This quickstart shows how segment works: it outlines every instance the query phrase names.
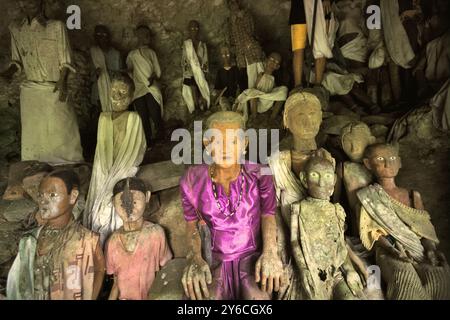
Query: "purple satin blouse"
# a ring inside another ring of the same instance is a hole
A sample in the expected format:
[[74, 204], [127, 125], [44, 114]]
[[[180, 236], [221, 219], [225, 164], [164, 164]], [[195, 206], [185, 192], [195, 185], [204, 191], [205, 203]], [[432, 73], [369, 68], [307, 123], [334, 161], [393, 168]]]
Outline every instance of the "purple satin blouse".
[[[276, 209], [276, 196], [272, 175], [261, 175], [261, 170], [264, 166], [250, 162], [246, 162], [239, 178], [230, 183], [229, 207], [227, 207], [227, 196], [221, 184], [216, 184], [217, 195], [222, 208], [226, 208], [224, 213], [218, 208], [213, 192], [211, 179], [208, 170], [208, 165], [204, 164], [190, 167], [180, 181], [181, 200], [186, 221], [194, 221], [198, 219], [196, 208], [211, 230], [212, 249], [214, 256], [218, 257], [223, 261], [229, 261], [246, 256], [261, 249], [261, 215], [275, 215]], [[243, 178], [243, 189], [241, 203], [233, 216], [226, 218], [235, 207], [238, 201], [242, 183]]]

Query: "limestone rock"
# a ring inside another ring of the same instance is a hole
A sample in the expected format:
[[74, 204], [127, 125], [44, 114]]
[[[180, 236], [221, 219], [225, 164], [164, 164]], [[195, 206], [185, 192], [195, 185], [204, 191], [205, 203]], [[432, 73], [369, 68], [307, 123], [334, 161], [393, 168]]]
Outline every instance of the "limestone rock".
[[340, 135], [340, 133], [343, 127], [344, 127], [348, 124], [355, 121], [354, 117], [342, 115], [335, 115], [323, 120], [321, 128], [321, 131], [327, 134], [336, 135]]
[[168, 190], [162, 191], [158, 194], [161, 206], [157, 212], [150, 216], [149, 220], [160, 225], [164, 228], [170, 246], [175, 257], [186, 257], [188, 249], [186, 241], [186, 223], [184, 219], [183, 210], [181, 205], [179, 188], [177, 187]]
[[39, 173], [47, 173], [52, 171], [52, 167], [48, 164], [36, 161], [23, 161], [15, 163], [10, 166], [8, 181], [8, 188], [5, 193], [3, 197], [4, 200], [15, 200], [22, 199], [25, 194], [25, 190], [23, 185], [23, 181], [25, 177], [30, 177], [27, 182], [27, 187], [34, 192], [43, 175]]
[[175, 165], [172, 161], [168, 161], [160, 162], [140, 167], [137, 177], [143, 180], [146, 184], [151, 190], [153, 192], [164, 190], [175, 187], [179, 185], [179, 181], [185, 170], [185, 165]]
[[173, 259], [166, 264], [156, 275], [156, 276], [149, 293], [149, 300], [183, 300], [184, 296], [184, 290], [182, 285], [181, 280], [186, 263], [186, 259]]
[[389, 131], [389, 128], [386, 126], [378, 124], [377, 124], [370, 126], [370, 129], [373, 135], [377, 138], [377, 142], [384, 142]]
[[11, 201], [0, 200], [0, 214], [6, 221], [11, 222], [19, 222], [23, 221], [28, 218], [30, 214], [36, 211], [38, 207], [34, 201], [27, 199], [19, 199], [21, 200]]

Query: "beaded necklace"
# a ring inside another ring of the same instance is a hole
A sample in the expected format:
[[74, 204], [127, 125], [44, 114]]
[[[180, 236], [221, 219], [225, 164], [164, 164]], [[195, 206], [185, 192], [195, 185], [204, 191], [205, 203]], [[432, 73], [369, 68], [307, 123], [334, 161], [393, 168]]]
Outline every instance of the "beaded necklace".
[[225, 212], [228, 207], [229, 207], [230, 203], [230, 199], [228, 196], [226, 206], [225, 208], [223, 208], [218, 199], [218, 195], [216, 185], [213, 179], [215, 170], [213, 166], [210, 170], [210, 176], [212, 184], [212, 190], [216, 203], [217, 207], [220, 211], [222, 214], [226, 216], [225, 220], [226, 220], [233, 216], [237, 211], [241, 203], [244, 187], [243, 171], [243, 167], [241, 165], [240, 172], [238, 178], [239, 180], [240, 178], [240, 190], [238, 200], [233, 210], [230, 211], [230, 214], [226, 214]]

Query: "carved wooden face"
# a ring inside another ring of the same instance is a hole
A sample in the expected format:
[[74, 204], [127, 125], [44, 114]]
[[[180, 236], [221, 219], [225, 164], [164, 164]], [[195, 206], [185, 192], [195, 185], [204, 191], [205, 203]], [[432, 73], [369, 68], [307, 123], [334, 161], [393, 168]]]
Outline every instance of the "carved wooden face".
[[140, 45], [150, 45], [151, 39], [151, 33], [149, 29], [142, 27], [136, 30], [136, 36]]
[[194, 39], [198, 38], [199, 33], [200, 29], [200, 26], [198, 22], [196, 21], [190, 21], [188, 25], [188, 32], [191, 38]]
[[231, 167], [233, 165], [238, 163], [246, 148], [247, 142], [244, 131], [240, 127], [240, 123], [215, 123], [207, 133], [207, 139], [205, 144], [209, 150], [214, 163], [219, 166], [225, 168]]
[[78, 196], [78, 191], [74, 189], [69, 193], [68, 192], [64, 181], [56, 177], [48, 177], [43, 179], [39, 187], [38, 198], [39, 211], [40, 217], [44, 220], [52, 220], [57, 218], [66, 214], [71, 214], [71, 210], [75, 204]]
[[364, 154], [366, 147], [374, 143], [375, 143], [376, 138], [371, 135], [370, 131], [366, 130], [360, 130], [356, 129], [348, 133], [343, 136], [341, 141], [343, 150], [350, 159], [354, 162], [362, 162]]
[[139, 220], [143, 217], [145, 211], [146, 205], [150, 197], [150, 193], [146, 194], [140, 191], [132, 190], [126, 190], [115, 195], [113, 201], [114, 207], [116, 211], [124, 223], [129, 222], [135, 222]]
[[306, 104], [301, 106], [296, 107], [289, 111], [287, 122], [288, 127], [290, 132], [295, 136], [301, 139], [314, 139], [317, 135], [319, 131], [322, 121], [322, 112], [320, 107], [310, 104]]
[[40, 0], [19, 0], [19, 5], [23, 13], [27, 16], [31, 18], [33, 18], [39, 15], [41, 11], [41, 5]]
[[310, 166], [307, 166], [307, 171], [301, 172], [300, 177], [301, 181], [304, 186], [308, 190], [308, 194], [313, 198], [325, 200], [329, 200], [332, 195], [334, 191], [334, 187], [336, 182], [336, 177], [333, 165], [327, 161], [323, 160]]
[[96, 42], [100, 47], [104, 48], [108, 48], [111, 44], [111, 37], [110, 32], [106, 27], [102, 26], [96, 26], [94, 33], [94, 35]]
[[239, 1], [237, 0], [228, 0], [228, 4], [230, 11], [239, 11], [240, 7]]
[[281, 64], [281, 59], [282, 61], [281, 55], [280, 55], [277, 53], [272, 53], [268, 58], [266, 62], [266, 69], [270, 74], [274, 72], [280, 68]]
[[113, 111], [117, 112], [121, 112], [127, 110], [130, 104], [132, 99], [130, 89], [128, 85], [125, 82], [116, 80], [112, 82], [111, 87], [111, 102]]
[[231, 52], [229, 48], [227, 47], [223, 47], [225, 48], [221, 48], [221, 57], [224, 64], [229, 64], [231, 61]]
[[364, 159], [364, 163], [367, 168], [378, 178], [395, 178], [398, 174], [399, 170], [401, 167], [401, 159], [399, 155], [397, 150], [392, 146], [386, 145], [381, 145], [373, 149], [369, 157]]

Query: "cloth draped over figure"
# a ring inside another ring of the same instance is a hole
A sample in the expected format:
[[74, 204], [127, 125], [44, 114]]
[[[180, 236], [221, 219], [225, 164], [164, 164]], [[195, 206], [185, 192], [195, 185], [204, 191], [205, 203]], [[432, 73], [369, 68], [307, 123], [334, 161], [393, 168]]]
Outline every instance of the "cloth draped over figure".
[[441, 36], [428, 43], [426, 47], [426, 57], [422, 59], [417, 68], [425, 70], [424, 71], [425, 78], [432, 84], [432, 88], [440, 86], [440, 88], [433, 98], [431, 99], [430, 104], [433, 110], [433, 121], [436, 128], [448, 131], [450, 128], [450, 90], [449, 92], [450, 82], [449, 78], [450, 74], [450, 31], [447, 31]]
[[146, 150], [146, 142], [141, 120], [138, 114], [134, 112], [125, 112], [115, 119], [113, 119], [113, 113], [101, 113], [99, 121], [97, 143], [93, 167], [92, 176], [84, 213], [84, 225], [90, 228], [94, 231], [100, 234], [100, 238], [102, 245], [111, 233], [122, 226], [122, 221], [115, 211], [112, 202], [112, 193], [114, 185], [120, 180], [129, 177], [134, 177], [138, 170], [138, 167], [142, 161]]
[[74, 72], [76, 71], [72, 66], [72, 53], [68, 39], [66, 28], [62, 22], [50, 20], [45, 25], [41, 25], [37, 19], [33, 19], [29, 25], [26, 19], [19, 23], [10, 24], [12, 59], [12, 63], [16, 65], [20, 71], [24, 71], [27, 80], [21, 85], [20, 101], [21, 123], [22, 131], [21, 140], [21, 155], [22, 161], [33, 160], [55, 164], [83, 162], [79, 130], [75, 111], [68, 101], [63, 102], [59, 101], [59, 91], [54, 92], [55, 84], [59, 80], [61, 69], [65, 67]]
[[410, 62], [415, 58], [415, 54], [411, 45], [406, 31], [402, 23], [399, 13], [399, 0], [380, 0], [381, 15], [385, 44], [390, 57], [395, 64], [407, 69], [411, 67]]
[[352, 90], [355, 83], [360, 83], [364, 82], [363, 76], [359, 74], [349, 72], [346, 70], [333, 63], [329, 63], [322, 82], [322, 86], [332, 95], [346, 95]]
[[447, 31], [441, 36], [428, 43], [426, 47], [425, 54], [420, 60], [415, 68], [414, 72], [423, 72], [423, 73], [430, 89], [437, 91], [427, 104], [420, 108], [412, 110], [397, 120], [393, 126], [389, 135], [388, 141], [397, 141], [407, 133], [410, 123], [417, 123], [421, 117], [425, 116], [429, 113], [431, 108], [432, 117], [434, 126], [438, 129], [446, 131], [450, 130], [450, 82], [449, 78], [450, 74], [450, 31]]
[[142, 47], [131, 51], [128, 55], [126, 62], [128, 68], [132, 70], [132, 74], [130, 75], [134, 81], [135, 85], [135, 90], [133, 100], [137, 99], [144, 96], [149, 93], [152, 95], [161, 108], [161, 117], [163, 114], [163, 98], [160, 87], [155, 81], [150, 86], [149, 81], [149, 77], [154, 74], [157, 78], [161, 78], [161, 69], [155, 51], [147, 47]]
[[368, 49], [370, 53], [368, 60], [368, 65], [369, 69], [376, 69], [381, 67], [387, 63], [387, 52], [384, 41], [383, 36], [383, 31], [380, 29], [369, 29], [368, 33], [367, 44]]
[[[186, 79], [193, 78], [199, 90], [202, 97], [206, 100], [207, 108], [210, 108], [210, 91], [208, 82], [205, 75], [208, 71], [208, 51], [205, 43], [199, 41], [198, 48], [195, 48], [191, 39], [184, 40], [182, 61], [183, 65], [183, 78]], [[183, 83], [182, 90], [182, 95], [190, 113], [192, 113], [195, 109], [194, 97], [190, 86]]]
[[412, 263], [404, 262], [390, 255], [382, 249], [378, 249], [376, 253], [376, 262], [380, 266], [382, 275], [387, 283], [387, 298], [395, 300], [404, 299], [450, 299], [450, 271], [448, 266], [434, 266], [422, 263], [425, 259], [425, 250], [421, 242], [422, 237], [438, 244], [439, 242], [435, 230], [430, 220], [430, 215], [425, 211], [406, 206], [388, 195], [379, 184], [375, 184], [358, 191], [357, 195], [362, 205], [360, 219], [360, 235], [362, 243], [367, 250], [371, 249], [380, 236], [391, 236], [407, 251], [413, 260]]
[[[272, 172], [275, 186], [278, 210], [276, 215], [278, 228], [277, 235], [277, 243], [279, 252], [289, 278], [288, 282], [284, 287], [280, 289], [279, 300], [296, 300], [302, 297], [302, 293], [300, 289], [299, 276], [294, 265], [295, 261], [291, 256], [291, 252], [289, 252], [290, 236], [289, 230], [291, 222], [291, 205], [306, 198], [307, 192], [299, 179], [292, 170], [292, 159], [290, 150], [284, 150], [269, 157], [269, 166]], [[321, 154], [335, 165], [335, 161], [329, 152], [324, 149], [319, 149], [313, 153]], [[309, 155], [305, 155], [305, 159], [311, 157], [312, 153]]]
[[[348, 253], [344, 237], [345, 225], [345, 210], [338, 204], [333, 204], [328, 201], [307, 197], [305, 200], [292, 204], [292, 219], [298, 219], [298, 226], [298, 231], [299, 235], [292, 234], [291, 239], [298, 236], [302, 254], [297, 259], [304, 259], [303, 262], [310, 272], [311, 276], [309, 282], [309, 286], [314, 289], [310, 291], [306, 288], [303, 288], [307, 297], [314, 300], [329, 300], [333, 299], [334, 292], [337, 285], [342, 285], [345, 281], [340, 268], [347, 259]], [[319, 269], [322, 273], [317, 272]]]
[[[351, 34], [356, 36], [351, 40], [338, 48], [344, 58], [357, 62], [366, 63], [368, 54], [367, 39], [363, 32], [363, 1], [357, 1], [353, 2], [349, 5], [345, 2], [333, 4], [333, 12], [342, 19], [335, 22], [333, 28], [330, 21], [330, 27], [328, 31], [328, 36], [331, 41], [335, 39], [337, 34], [339, 38]], [[346, 95], [351, 91], [355, 83], [361, 83], [364, 81], [361, 75], [347, 71], [334, 63], [329, 63], [323, 79], [322, 84], [330, 93], [330, 95]]]
[[[321, 58], [325, 58], [329, 59], [333, 57], [332, 50], [333, 49], [336, 36], [336, 32], [338, 27], [338, 23], [332, 12], [328, 27], [325, 17], [322, 1], [317, 1], [316, 24], [315, 22], [314, 38], [313, 55], [315, 59]], [[304, 5], [309, 43], [312, 43], [313, 20], [314, 12], [314, 4], [315, 0], [304, 0]]]
[[450, 129], [450, 79], [448, 79], [437, 93], [430, 102], [430, 104], [433, 110], [433, 122], [436, 128], [447, 131]]
[[288, 94], [288, 88], [285, 86], [281, 86], [275, 87], [275, 79], [273, 75], [263, 74], [256, 86], [256, 88], [247, 89], [238, 96], [236, 103], [238, 104], [237, 111], [243, 113], [244, 119], [247, 120], [248, 118], [248, 111], [247, 102], [253, 99], [258, 99], [257, 109], [258, 113], [263, 113], [269, 110], [273, 106], [276, 101], [286, 101]]
[[114, 48], [110, 48], [108, 52], [105, 53], [99, 46], [95, 46], [90, 49], [91, 58], [95, 68], [101, 69], [101, 73], [97, 80], [97, 82], [93, 84], [91, 95], [91, 100], [94, 105], [96, 105], [98, 100], [100, 101], [102, 112], [111, 112], [112, 110], [110, 98], [110, 90], [111, 82], [110, 80], [111, 72], [118, 72], [121, 68], [121, 59], [120, 52]]
[[[275, 214], [276, 205], [272, 177], [261, 173], [265, 167], [261, 165], [245, 161], [238, 179], [230, 183], [230, 193], [228, 197], [224, 189], [219, 183], [217, 186], [217, 201], [212, 191], [212, 181], [209, 174], [208, 165], [201, 165], [190, 167], [180, 181], [181, 202], [183, 207], [185, 220], [189, 222], [198, 220], [200, 215], [210, 229], [212, 241], [211, 245], [212, 261], [211, 270], [213, 281], [210, 291], [216, 300], [234, 300], [238, 299], [251, 300], [269, 299], [269, 295], [260, 289], [255, 280], [255, 264], [262, 251], [262, 244], [261, 221], [263, 216], [270, 216]], [[216, 204], [218, 201], [226, 211], [222, 212]], [[233, 206], [236, 211], [231, 215]]]
[[61, 248], [54, 248], [52, 259], [53, 263], [43, 268], [39, 266], [39, 260], [47, 256], [40, 257], [37, 253], [38, 238], [43, 231], [43, 227], [39, 227], [31, 231], [22, 238], [19, 244], [18, 254], [8, 274], [7, 291], [7, 299], [12, 300], [92, 300], [94, 277], [94, 262], [93, 258], [100, 237], [73, 220], [62, 231], [61, 237], [65, 242]]

